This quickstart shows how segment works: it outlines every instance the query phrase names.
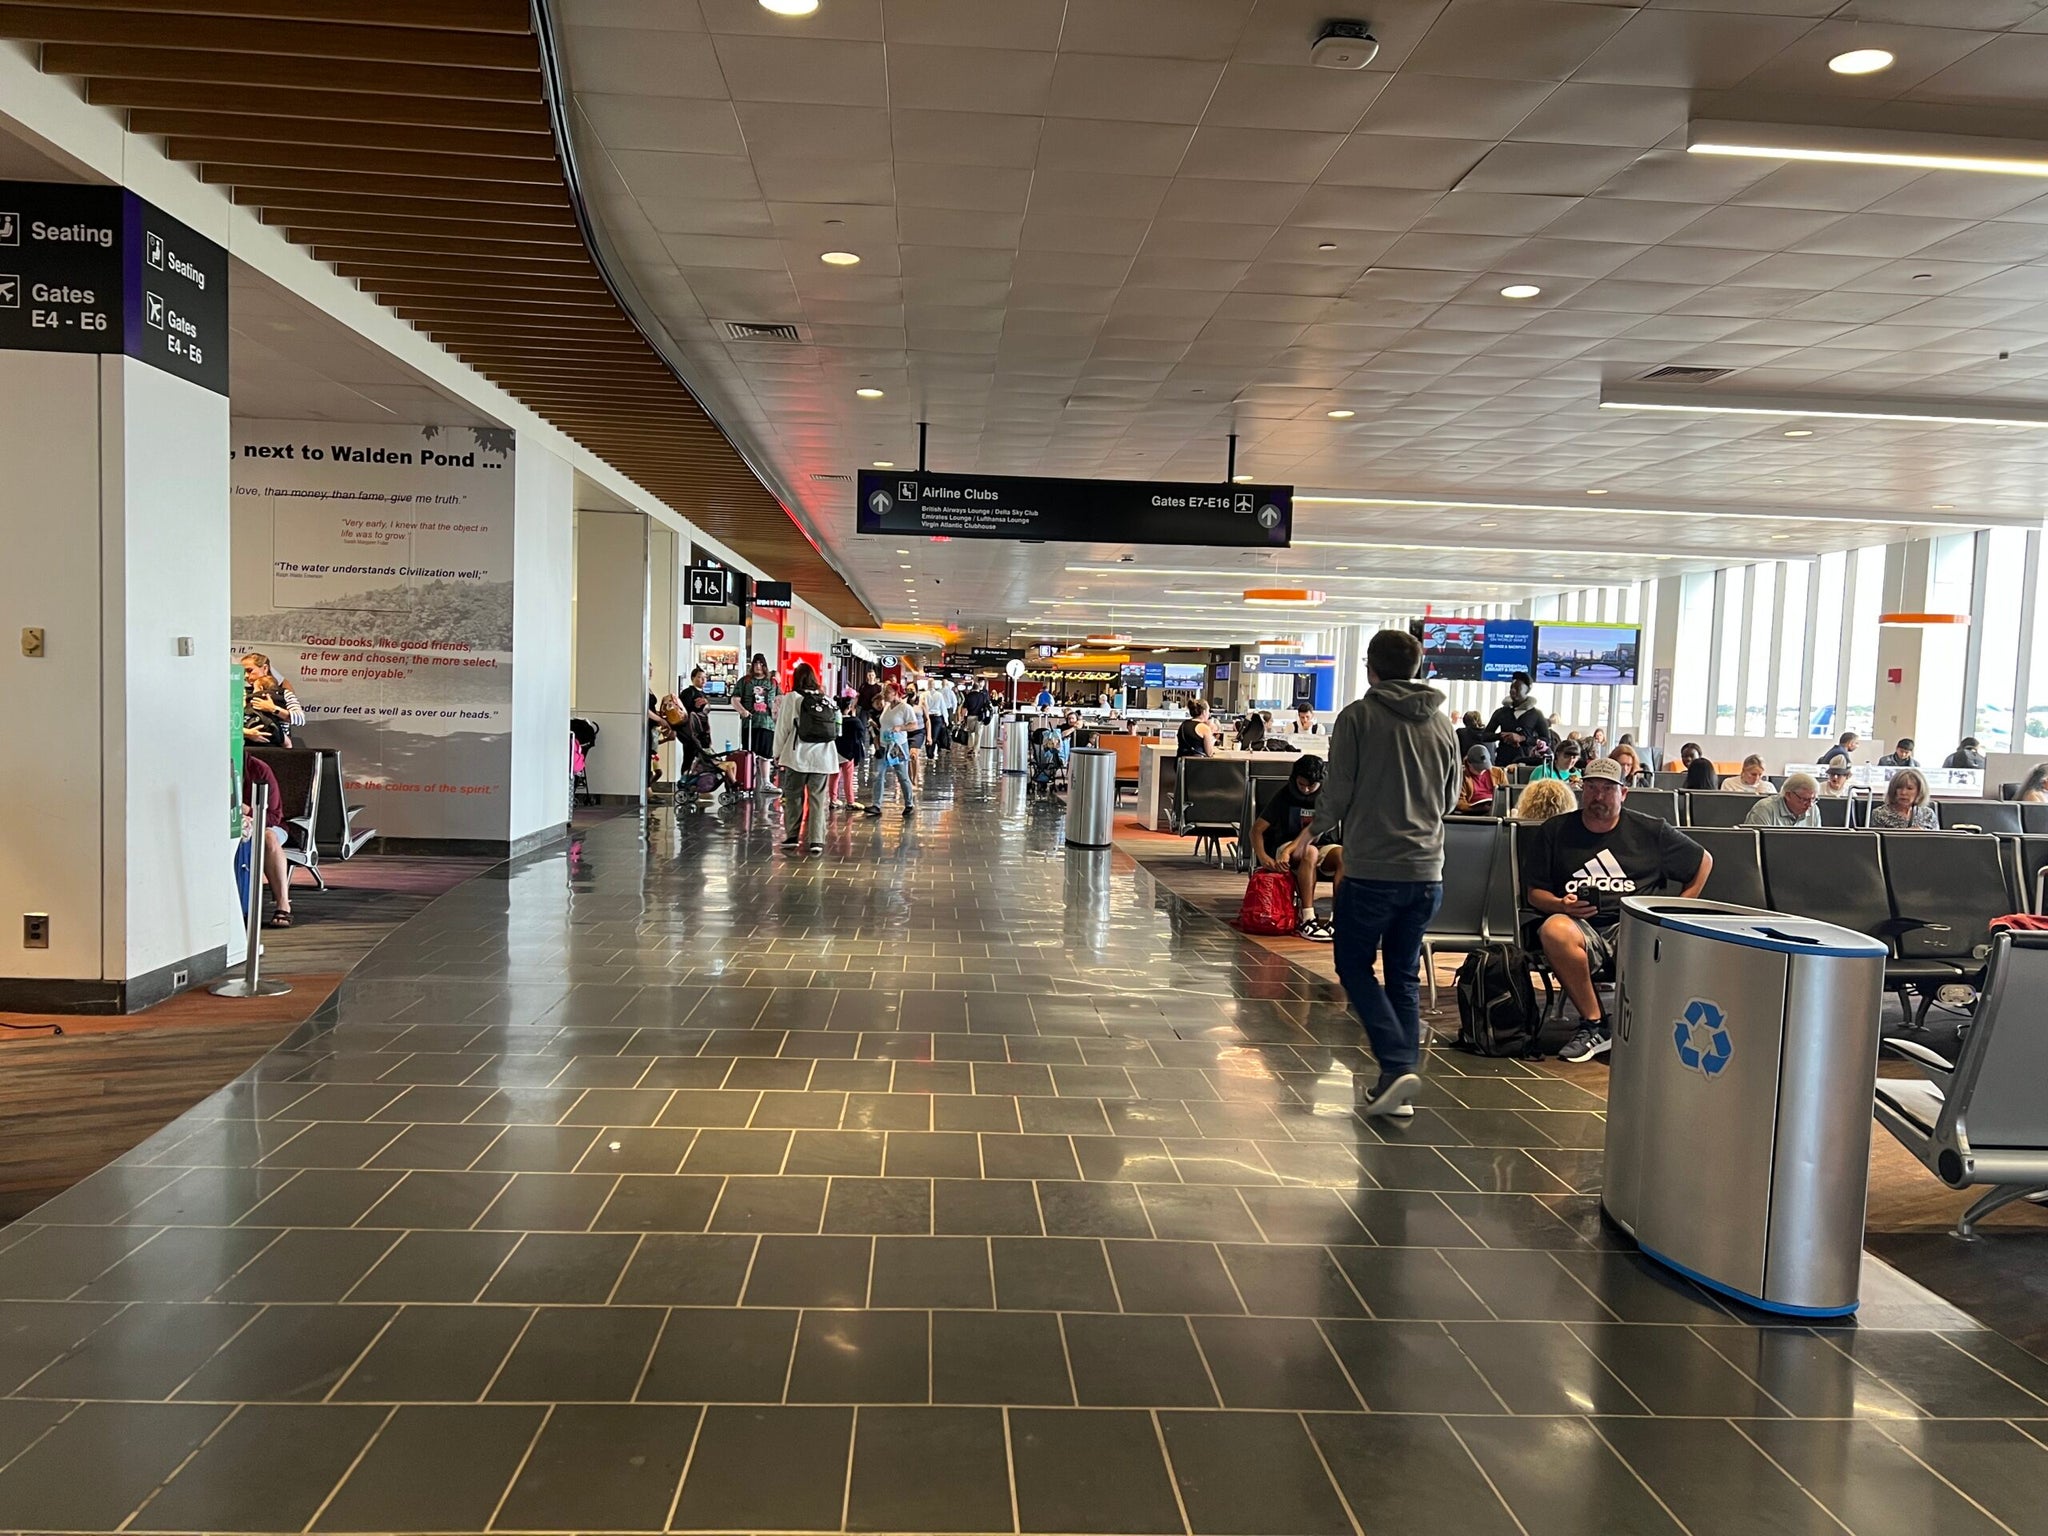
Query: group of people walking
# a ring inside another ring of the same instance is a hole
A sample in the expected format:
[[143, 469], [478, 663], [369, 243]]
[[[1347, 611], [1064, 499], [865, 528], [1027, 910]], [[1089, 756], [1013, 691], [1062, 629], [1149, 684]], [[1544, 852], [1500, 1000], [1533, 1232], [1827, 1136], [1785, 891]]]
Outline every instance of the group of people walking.
[[[826, 817], [839, 807], [880, 818], [891, 782], [899, 786], [902, 817], [913, 817], [922, 787], [925, 764], [956, 745], [971, 744], [993, 713], [992, 695], [980, 681], [963, 690], [945, 679], [890, 681], [845, 690], [831, 698], [811, 663], [797, 662], [784, 689], [764, 655], [756, 654], [733, 694], [741, 714], [746, 768], [713, 753], [703, 671], [692, 671], [690, 684], [674, 697], [683, 717], [672, 729], [686, 751], [678, 782], [715, 772], [736, 789], [744, 778], [754, 789], [781, 791], [785, 850], [822, 854]], [[866, 804], [859, 800], [861, 769], [872, 764]]]

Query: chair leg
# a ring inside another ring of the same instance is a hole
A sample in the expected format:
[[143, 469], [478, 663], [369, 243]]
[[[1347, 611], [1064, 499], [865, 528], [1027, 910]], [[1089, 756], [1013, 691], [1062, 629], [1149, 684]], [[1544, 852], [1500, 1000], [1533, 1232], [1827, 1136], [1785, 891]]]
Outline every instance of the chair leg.
[[2031, 1184], [1997, 1186], [1967, 1209], [1959, 1219], [1953, 1235], [1965, 1241], [1974, 1241], [1977, 1236], [1975, 1229], [1977, 1223], [2000, 1208], [2017, 1200], [2028, 1199], [2043, 1191], [2043, 1186]]

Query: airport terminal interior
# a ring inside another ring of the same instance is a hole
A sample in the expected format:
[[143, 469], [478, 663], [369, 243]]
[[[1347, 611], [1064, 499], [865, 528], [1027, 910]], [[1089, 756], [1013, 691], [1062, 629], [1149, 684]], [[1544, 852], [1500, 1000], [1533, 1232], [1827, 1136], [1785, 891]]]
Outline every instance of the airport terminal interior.
[[2048, 0], [0, 0], [0, 1345], [0, 1531], [70, 1532], [1480, 1536], [2048, 1536]]

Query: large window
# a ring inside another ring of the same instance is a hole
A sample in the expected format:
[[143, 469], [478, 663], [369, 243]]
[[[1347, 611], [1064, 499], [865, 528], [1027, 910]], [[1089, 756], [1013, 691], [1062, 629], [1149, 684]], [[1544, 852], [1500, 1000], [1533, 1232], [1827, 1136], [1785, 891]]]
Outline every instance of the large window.
[[1742, 696], [1742, 733], [1757, 736], [1769, 734], [1767, 710], [1778, 566], [1772, 563], [1750, 567], [1748, 642], [1745, 657], [1745, 674]]
[[1710, 672], [1705, 662], [1712, 649], [1715, 579], [1714, 572], [1693, 572], [1682, 577], [1676, 618], [1677, 628], [1671, 711], [1671, 730], [1675, 733], [1704, 733], [1707, 727], [1707, 699]]
[[1883, 547], [1868, 547], [1855, 552], [1845, 677], [1841, 682], [1842, 706], [1836, 722], [1836, 734], [1851, 729], [1866, 738], [1872, 737], [1876, 686], [1876, 662], [1885, 554]]
[[1814, 571], [1816, 594], [1814, 606], [1812, 679], [1807, 718], [1799, 734], [1828, 738], [1840, 733], [1834, 723], [1840, 709], [1839, 682], [1844, 639], [1843, 618], [1845, 610], [1850, 558], [1845, 552], [1830, 552], [1821, 557]]
[[2031, 535], [2021, 529], [1992, 529], [1980, 534], [1981, 595], [1974, 618], [1973, 643], [1978, 659], [1974, 709], [1967, 730], [1978, 738], [1986, 752], [2025, 750], [2014, 745], [2016, 699], [2021, 656], [2019, 642]]
[[1769, 734], [1776, 737], [1797, 737], [1802, 735], [1801, 704], [1804, 662], [1809, 650], [1809, 599], [1812, 588], [1813, 567], [1804, 560], [1780, 564], [1780, 579], [1783, 595], [1775, 689]]
[[1746, 592], [1748, 571], [1746, 567], [1732, 567], [1719, 572], [1720, 588], [1717, 616], [1718, 644], [1709, 730], [1718, 734], [1736, 734], [1739, 729], [1737, 721]]

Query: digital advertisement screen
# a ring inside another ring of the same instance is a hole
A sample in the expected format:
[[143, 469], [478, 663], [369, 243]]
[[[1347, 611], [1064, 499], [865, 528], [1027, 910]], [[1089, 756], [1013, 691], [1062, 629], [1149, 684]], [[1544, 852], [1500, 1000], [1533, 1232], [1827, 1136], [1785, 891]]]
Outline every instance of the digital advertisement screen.
[[1532, 673], [1535, 659], [1535, 624], [1522, 620], [1492, 620], [1486, 624], [1483, 680], [1506, 682], [1517, 672]]
[[1630, 685], [1636, 683], [1640, 634], [1638, 626], [1626, 625], [1545, 623], [1537, 626], [1535, 682], [1593, 686]]
[[1204, 667], [1200, 664], [1166, 664], [1165, 669], [1165, 684], [1168, 688], [1199, 689], [1204, 685]]
[[1482, 679], [1486, 652], [1487, 624], [1483, 620], [1426, 618], [1422, 623], [1422, 637], [1425, 677], [1457, 681], [1473, 681]]

